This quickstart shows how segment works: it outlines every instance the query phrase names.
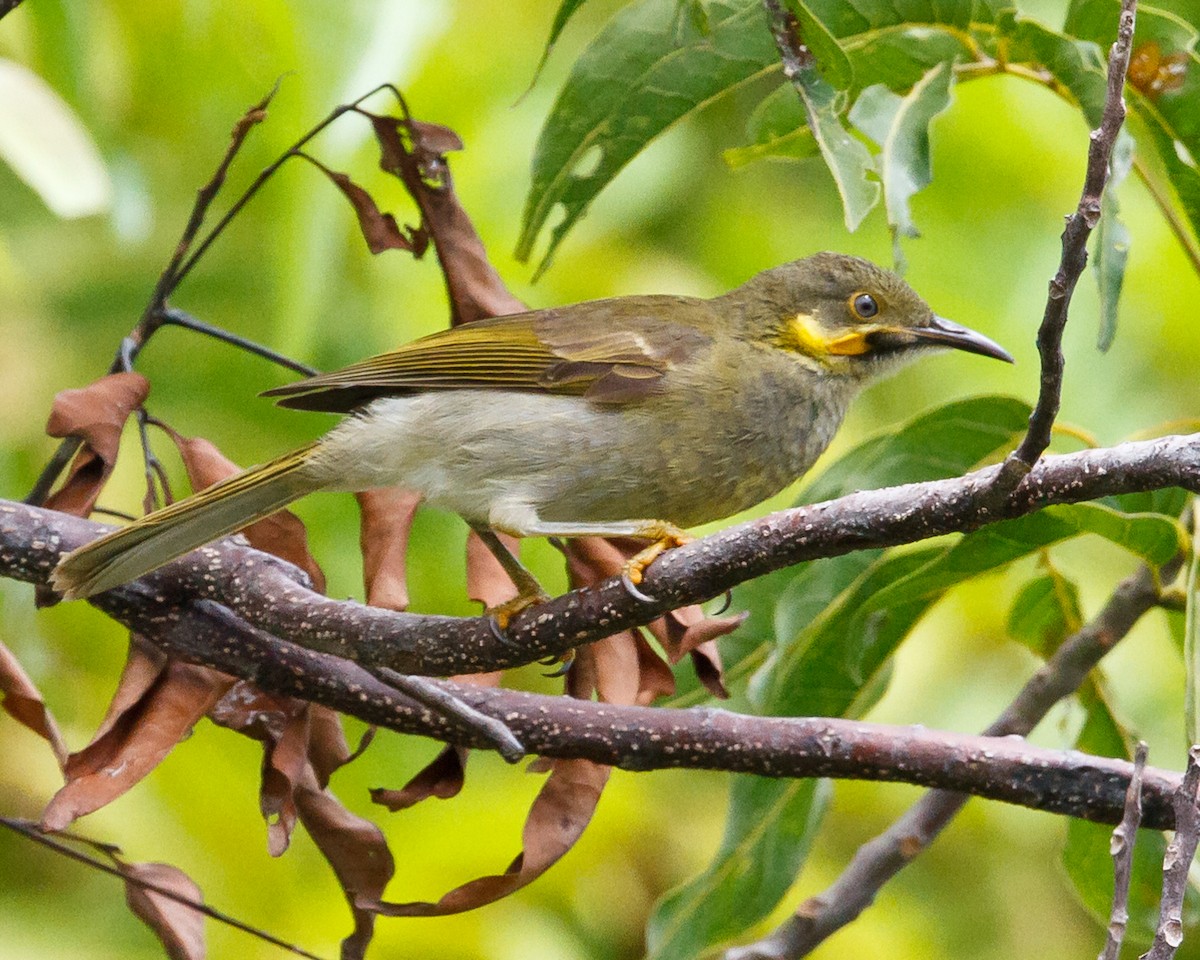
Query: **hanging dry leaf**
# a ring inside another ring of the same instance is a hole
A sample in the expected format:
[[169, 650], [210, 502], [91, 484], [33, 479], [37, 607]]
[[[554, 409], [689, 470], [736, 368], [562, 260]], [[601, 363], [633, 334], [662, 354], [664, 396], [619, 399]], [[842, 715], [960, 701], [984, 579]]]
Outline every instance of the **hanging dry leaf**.
[[[290, 510], [281, 510], [248, 526], [241, 531], [255, 548], [279, 556], [306, 571], [313, 581], [313, 589], [322, 593], [326, 587], [324, 574], [309, 550], [306, 528], [298, 516]], [[222, 454], [215, 444], [203, 437], [185, 438], [173, 431], [169, 431], [179, 451], [193, 490], [200, 490], [239, 472], [241, 468]]]
[[83, 442], [64, 484], [45, 501], [45, 507], [79, 516], [89, 515], [116, 462], [122, 430], [129, 415], [145, 401], [150, 389], [149, 382], [139, 373], [118, 373], [103, 377], [84, 388], [65, 390], [56, 395], [46, 429], [49, 436], [60, 438], [71, 436], [80, 438]]
[[472, 909], [508, 896], [539, 877], [565, 854], [581, 835], [591, 818], [609, 774], [609, 768], [586, 760], [555, 760], [550, 775], [532, 806], [523, 831], [523, 849], [505, 873], [476, 879], [450, 891], [436, 902], [387, 903], [376, 900], [360, 899], [360, 905], [387, 916], [441, 916]]
[[406, 556], [411, 526], [420, 498], [418, 494], [396, 487], [370, 489], [356, 494], [360, 509], [360, 539], [366, 600], [369, 605], [400, 611], [406, 610], [409, 602], [406, 578]]
[[419, 257], [425, 249], [424, 236], [407, 233], [400, 228], [392, 214], [381, 212], [374, 200], [366, 190], [352, 181], [347, 174], [332, 170], [306, 154], [301, 154], [325, 174], [328, 179], [338, 188], [351, 204], [356, 214], [362, 234], [372, 254], [379, 254], [389, 249], [409, 250]]
[[111, 707], [103, 725], [87, 748], [68, 757], [64, 770], [66, 782], [48, 804], [42, 816], [42, 829], [53, 831], [62, 830], [74, 820], [96, 810], [120, 796], [149, 773], [193, 727], [233, 683], [234, 679], [211, 669], [170, 661], [134, 699], [125, 688], [127, 680], [132, 691], [142, 685], [148, 664], [140, 657], [132, 654], [113, 703], [121, 702], [120, 709]]
[[313, 777], [309, 777], [298, 787], [296, 799], [301, 821], [333, 869], [350, 905], [355, 920], [355, 930], [342, 944], [341, 960], [361, 960], [373, 933], [374, 915], [361, 904], [378, 900], [394, 874], [395, 864], [382, 831], [373, 823], [349, 811], [326, 789], [321, 789]]
[[[446, 282], [452, 310], [452, 325], [526, 310], [525, 305], [510, 293], [488, 258], [485, 248], [470, 218], [457, 199], [444, 155], [446, 151], [461, 149], [462, 143], [455, 132], [440, 125], [368, 114], [381, 150], [380, 167], [402, 180], [422, 211], [422, 226], [433, 240]], [[411, 149], [405, 144], [401, 129], [407, 132], [412, 142]]]
[[40, 692], [14, 655], [4, 643], [0, 641], [0, 706], [13, 718], [47, 741], [54, 753], [60, 767], [66, 763], [67, 751], [56, 722], [45, 704]]
[[133, 913], [149, 926], [161, 942], [170, 960], [204, 960], [206, 954], [205, 915], [194, 908], [146, 887], [147, 883], [198, 903], [203, 903], [202, 893], [198, 885], [179, 869], [164, 863], [126, 863], [117, 859], [117, 867], [126, 879], [126, 901]]

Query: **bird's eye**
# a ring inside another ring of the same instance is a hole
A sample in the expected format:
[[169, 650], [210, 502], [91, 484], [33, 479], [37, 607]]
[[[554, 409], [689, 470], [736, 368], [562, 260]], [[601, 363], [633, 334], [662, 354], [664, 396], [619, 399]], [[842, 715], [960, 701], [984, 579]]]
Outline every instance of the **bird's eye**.
[[852, 300], [852, 306], [855, 313], [862, 319], [870, 319], [877, 315], [879, 311], [879, 307], [876, 300], [869, 294], [861, 293], [854, 296]]

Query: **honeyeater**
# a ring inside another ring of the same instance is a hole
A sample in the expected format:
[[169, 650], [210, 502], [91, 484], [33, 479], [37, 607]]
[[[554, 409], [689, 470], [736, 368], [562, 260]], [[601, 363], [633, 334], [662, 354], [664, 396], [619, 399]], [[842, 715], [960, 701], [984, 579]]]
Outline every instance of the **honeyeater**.
[[428, 504], [458, 513], [486, 538], [521, 589], [505, 616], [542, 596], [536, 584], [489, 531], [525, 536], [618, 535], [653, 541], [626, 570], [633, 583], [658, 552], [687, 538], [682, 528], [728, 516], [767, 498], [803, 474], [830, 442], [851, 400], [863, 386], [922, 354], [948, 347], [1012, 362], [1008, 353], [991, 339], [939, 317], [900, 277], [859, 257], [822, 252], [757, 274], [738, 288], [711, 299], [663, 295], [617, 297], [478, 321], [428, 336], [371, 359], [266, 392], [286, 407], [347, 415], [317, 442], [240, 473], [67, 554], [53, 573], [53, 585], [68, 598], [85, 597], [118, 586], [317, 490], [351, 491], [396, 484], [420, 492]]

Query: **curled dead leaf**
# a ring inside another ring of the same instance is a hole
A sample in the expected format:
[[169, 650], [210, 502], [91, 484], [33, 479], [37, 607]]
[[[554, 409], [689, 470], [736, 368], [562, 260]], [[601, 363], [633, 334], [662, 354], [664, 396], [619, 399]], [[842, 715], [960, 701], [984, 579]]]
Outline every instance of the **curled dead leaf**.
[[204, 960], [206, 953], [204, 914], [193, 907], [163, 894], [163, 890], [198, 904], [204, 901], [198, 885], [179, 869], [164, 863], [127, 863], [118, 859], [115, 864], [125, 879], [126, 901], [132, 912], [151, 928], [162, 944], [170, 960]]
[[504, 874], [480, 877], [450, 891], [435, 902], [388, 903], [377, 899], [360, 898], [359, 906], [387, 916], [440, 916], [466, 911], [503, 898], [529, 884], [553, 865], [574, 845], [591, 819], [609, 774], [609, 768], [586, 760], [555, 760], [549, 777], [532, 805], [523, 830], [523, 849]]
[[211, 669], [172, 661], [164, 665], [146, 684], [153, 660], [133, 650], [108, 713], [97, 734], [85, 749], [68, 757], [64, 768], [65, 784], [49, 802], [42, 816], [42, 828], [49, 831], [61, 830], [80, 817], [96, 810], [123, 794], [155, 768], [233, 684], [235, 679]]
[[55, 397], [46, 428], [47, 435], [59, 438], [76, 437], [83, 441], [65, 481], [45, 502], [45, 507], [79, 516], [88, 516], [116, 463], [123, 427], [130, 414], [146, 400], [150, 388], [149, 381], [140, 374], [129, 372], [104, 376], [85, 387], [60, 391]]
[[0, 707], [14, 719], [48, 742], [61, 768], [65, 764], [68, 752], [53, 716], [46, 706], [40, 692], [12, 652], [4, 643], [0, 641]]

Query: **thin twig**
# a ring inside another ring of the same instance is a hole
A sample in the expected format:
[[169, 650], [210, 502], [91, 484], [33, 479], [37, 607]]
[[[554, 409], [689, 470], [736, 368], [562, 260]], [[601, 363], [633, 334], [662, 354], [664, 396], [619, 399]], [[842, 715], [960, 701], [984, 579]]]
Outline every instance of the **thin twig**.
[[309, 960], [324, 960], [318, 956], [189, 897], [141, 878], [123, 872], [119, 868], [74, 849], [62, 842], [62, 838], [98, 849], [115, 860], [118, 848], [113, 845], [62, 832], [52, 837], [41, 831], [35, 823], [14, 818], [0, 817], [0, 825], [9, 829], [68, 858], [84, 864], [99, 871], [118, 877], [123, 881], [192, 909], [216, 921], [242, 931], [256, 938]]
[[997, 481], [998, 487], [1011, 489], [1047, 449], [1061, 400], [1064, 364], [1062, 341], [1073, 291], [1087, 263], [1087, 241], [1100, 217], [1103, 192], [1108, 179], [1111, 154], [1125, 117], [1123, 91], [1130, 58], [1137, 0], [1122, 0], [1117, 36], [1109, 54], [1106, 97], [1100, 126], [1091, 133], [1083, 190], [1077, 209], [1068, 219], [1062, 235], [1062, 252], [1059, 267], [1049, 286], [1049, 293], [1037, 340], [1041, 364], [1040, 388], [1037, 404], [1030, 417], [1028, 432], [1015, 452], [1009, 456]]
[[174, 325], [221, 341], [305, 376], [313, 376], [320, 372], [316, 369], [254, 341], [247, 339], [218, 327], [208, 324], [177, 308], [170, 307], [163, 311], [163, 325]]
[[1142, 816], [1142, 782], [1149, 746], [1143, 741], [1139, 741], [1135, 750], [1133, 774], [1126, 796], [1124, 815], [1120, 823], [1113, 831], [1110, 848], [1114, 864], [1114, 892], [1105, 945], [1097, 960], [1118, 960], [1123, 942], [1129, 917], [1128, 902], [1132, 874], [1135, 843]]
[[1172, 960], [1183, 939], [1183, 905], [1188, 886], [1188, 876], [1200, 839], [1200, 808], [1197, 801], [1197, 790], [1200, 785], [1200, 746], [1192, 746], [1189, 751], [1187, 771], [1174, 797], [1175, 833], [1169, 842], [1164, 856], [1162, 896], [1160, 907], [1160, 922], [1150, 950], [1143, 956], [1143, 960]]

